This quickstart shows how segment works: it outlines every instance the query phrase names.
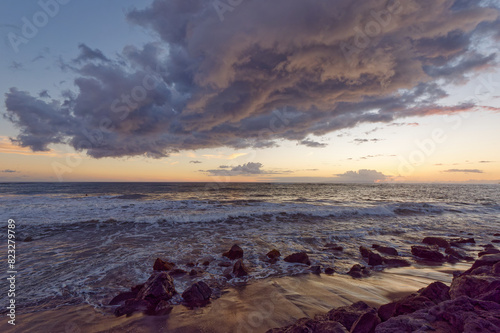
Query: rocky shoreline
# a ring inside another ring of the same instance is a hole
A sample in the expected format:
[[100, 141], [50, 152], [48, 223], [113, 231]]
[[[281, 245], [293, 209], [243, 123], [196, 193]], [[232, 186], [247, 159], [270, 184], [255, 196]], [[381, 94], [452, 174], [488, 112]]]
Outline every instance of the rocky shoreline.
[[[433, 330], [440, 332], [500, 332], [500, 251], [489, 243], [479, 254], [479, 258], [468, 271], [455, 276], [450, 287], [440, 282], [435, 282], [413, 294], [375, 309], [362, 302], [334, 309], [324, 315], [318, 315], [314, 319], [306, 318], [301, 319], [291, 326], [269, 330], [270, 333], [285, 332], [407, 332]], [[203, 275], [203, 263], [199, 264], [189, 263], [190, 271], [177, 268], [175, 264], [158, 258], [153, 265], [154, 272], [148, 280], [143, 284], [132, 287], [130, 291], [122, 293], [113, 298], [110, 303], [116, 316], [131, 315], [136, 312], [158, 316], [169, 314], [178, 303], [190, 308], [205, 307], [213, 297], [212, 288], [203, 281], [196, 281], [180, 295], [176, 292], [173, 276], [184, 275], [195, 278]], [[474, 238], [459, 238], [425, 237], [422, 242], [426, 245], [415, 245], [410, 248], [416, 262], [440, 264], [475, 260], [460, 249], [465, 244], [474, 244]], [[404, 267], [412, 265], [410, 261], [400, 258], [396, 249], [373, 244], [371, 249], [360, 245], [360, 255], [368, 265], [355, 264], [347, 274], [356, 279], [370, 276], [372, 267]], [[251, 274], [245, 266], [243, 249], [235, 244], [221, 256], [231, 261], [220, 263], [221, 273], [227, 280], [246, 276]], [[282, 259], [286, 262], [309, 266], [309, 273], [334, 275], [334, 268], [312, 265], [306, 252], [291, 253]], [[266, 254], [265, 260], [272, 264], [281, 259], [281, 253], [277, 249], [273, 249]], [[326, 244], [324, 248], [328, 251], [343, 251], [342, 247], [332, 244]], [[467, 315], [454, 316], [465, 311]]]

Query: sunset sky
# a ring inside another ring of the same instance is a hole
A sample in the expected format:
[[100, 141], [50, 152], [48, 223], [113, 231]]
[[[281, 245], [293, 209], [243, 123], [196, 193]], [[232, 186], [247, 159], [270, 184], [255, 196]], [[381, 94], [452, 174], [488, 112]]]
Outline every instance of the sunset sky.
[[4, 39], [0, 54], [0, 181], [178, 181], [351, 182], [449, 182], [500, 183], [500, 5], [497, 1], [399, 0], [392, 1], [334, 0], [243, 0], [239, 1], [175, 0], [117, 0], [99, 1], [37, 0], [21, 1], [7, 0], [0, 3], [0, 32]]

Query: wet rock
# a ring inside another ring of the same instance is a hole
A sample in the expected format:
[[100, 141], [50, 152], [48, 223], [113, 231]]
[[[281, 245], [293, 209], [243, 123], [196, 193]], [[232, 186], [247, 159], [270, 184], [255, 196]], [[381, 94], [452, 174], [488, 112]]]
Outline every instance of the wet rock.
[[500, 253], [500, 250], [492, 248], [489, 248], [484, 251], [482, 251], [478, 253], [478, 257], [481, 257], [485, 255], [497, 254]]
[[475, 269], [482, 266], [487, 266], [492, 267], [499, 262], [500, 262], [500, 254], [488, 254], [490, 255], [485, 255], [480, 258], [476, 260], [469, 270], [465, 271], [463, 275], [465, 275], [471, 272]]
[[358, 318], [356, 322], [353, 325], [350, 331], [352, 333], [371, 333], [375, 332], [375, 329], [377, 325], [381, 323], [381, 320], [376, 313], [370, 312], [366, 312]]
[[160, 301], [155, 308], [153, 313], [152, 314], [159, 316], [166, 315], [170, 313], [172, 311], [173, 307], [168, 301]]
[[483, 245], [483, 247], [485, 250], [490, 249], [495, 249], [495, 246], [492, 244], [485, 244], [487, 245]]
[[441, 237], [425, 237], [422, 241], [422, 243], [430, 245], [438, 245], [439, 247], [446, 248], [450, 247], [450, 243], [445, 239]]
[[475, 259], [471, 257], [466, 255], [463, 251], [460, 251], [451, 247], [449, 247], [445, 249], [445, 253], [453, 256], [461, 260], [465, 260], [470, 261]]
[[448, 254], [450, 255], [446, 255], [445, 258], [446, 262], [453, 264], [458, 263], [460, 260], [456, 256], [452, 255]]
[[195, 269], [197, 268], [193, 269], [189, 272], [189, 276], [198, 276], [203, 274], [203, 270], [199, 269]]
[[378, 254], [363, 246], [359, 246], [361, 247], [359, 249], [362, 256], [367, 259], [368, 264], [372, 266], [382, 265], [383, 263], [383, 258]]
[[144, 285], [144, 287], [138, 292], [137, 298], [140, 299], [146, 300], [156, 306], [161, 300], [169, 300], [177, 293], [174, 286], [174, 282], [172, 278], [168, 273], [164, 272], [156, 272], [151, 275]]
[[300, 263], [302, 264], [311, 265], [311, 263], [307, 254], [308, 253], [303, 252], [299, 252], [301, 253], [295, 253], [288, 256], [284, 258], [284, 261], [292, 263]]
[[266, 254], [267, 258], [271, 259], [272, 260], [276, 259], [281, 256], [281, 254], [278, 250], [274, 249], [270, 251]]
[[328, 243], [324, 245], [325, 249], [326, 250], [339, 251], [343, 251], [343, 247], [334, 243]]
[[495, 239], [491, 241], [493, 242], [491, 243], [500, 243], [500, 239]]
[[228, 252], [223, 253], [223, 256], [228, 258], [231, 260], [233, 260], [243, 258], [243, 249], [239, 246], [236, 244], [234, 244]]
[[210, 263], [211, 262], [207, 260], [203, 262], [202, 265], [204, 266], [208, 266]]
[[218, 263], [218, 266], [221, 267], [228, 267], [232, 266], [232, 263], [230, 262], [222, 262]]
[[382, 246], [375, 244], [373, 244], [372, 247], [373, 248], [379, 252], [385, 254], [394, 256], [398, 256], [399, 255], [397, 250], [395, 248]]
[[109, 305], [117, 305], [123, 303], [127, 300], [130, 299], [134, 299], [137, 297], [137, 293], [139, 292], [123, 292], [125, 293], [121, 293], [113, 298], [109, 303]]
[[362, 316], [367, 313], [376, 314], [376, 310], [365, 303], [361, 301], [349, 305], [337, 308], [332, 310], [327, 313], [326, 318], [331, 321], [335, 321], [341, 323], [347, 330], [351, 331], [353, 326], [358, 320]]
[[212, 294], [211, 288], [203, 281], [199, 281], [183, 292], [182, 296], [184, 300], [184, 304], [190, 307], [198, 307], [206, 305], [209, 301]]
[[193, 267], [196, 265], [192, 262], [188, 263], [185, 265], [188, 267]]
[[186, 273], [188, 272], [182, 269], [176, 268], [178, 269], [174, 269], [168, 273], [172, 276], [176, 276], [188, 274]]
[[463, 275], [463, 274], [455, 279], [454, 278], [450, 287], [450, 295], [452, 299], [457, 298], [461, 296], [467, 296], [473, 298], [479, 297], [481, 295], [490, 292], [494, 290], [500, 290], [500, 280], [496, 277], [492, 276], [478, 275]]
[[153, 270], [158, 271], [169, 271], [173, 269], [175, 265], [174, 263], [171, 263], [163, 260], [159, 258], [157, 258], [153, 266]]
[[33, 241], [33, 238], [30, 236], [29, 236], [25, 238], [24, 241], [25, 242], [29, 242]]
[[248, 272], [241, 259], [237, 261], [236, 261], [233, 267], [233, 275], [236, 277], [240, 277], [249, 275], [248, 274]]
[[313, 265], [315, 266], [312, 266], [308, 269], [312, 272], [311, 273], [315, 274], [320, 275], [322, 271], [321, 266], [317, 265]]
[[327, 267], [326, 269], [325, 267], [325, 274], [331, 275], [334, 274], [335, 270], [331, 267]]
[[120, 306], [121, 307], [116, 308], [114, 312], [115, 316], [119, 317], [124, 315], [129, 316], [135, 312], [151, 310], [152, 306], [152, 304], [146, 300], [142, 299], [129, 299], [125, 301], [124, 305]]
[[404, 259], [398, 258], [383, 258], [383, 263], [388, 266], [391, 267], [406, 267], [411, 266], [411, 263], [408, 261]]
[[143, 288], [145, 284], [143, 284], [145, 283], [141, 284], [131, 287], [131, 291], [136, 293], [136, 294]]
[[500, 237], [500, 233], [496, 233], [492, 235], [495, 237]]
[[426, 246], [411, 246], [411, 251], [413, 255], [423, 259], [435, 262], [443, 262], [445, 259], [444, 255], [437, 250], [432, 249]]
[[269, 329], [266, 333], [300, 333], [304, 332], [325, 333], [348, 333], [349, 331], [341, 324], [337, 322], [333, 321], [320, 321], [307, 318], [303, 318], [298, 320], [295, 324], [286, 327], [280, 328]]
[[475, 244], [475, 242], [474, 238], [454, 238], [450, 240], [450, 245], [452, 246], [459, 247], [464, 244]]
[[354, 278], [360, 278], [367, 277], [371, 275], [370, 269], [366, 267], [359, 265], [360, 264], [355, 264], [350, 270], [347, 274]]
[[418, 295], [421, 296], [426, 297], [436, 304], [449, 300], [450, 300], [450, 287], [443, 283], [438, 281], [432, 283], [426, 287], [418, 291]]

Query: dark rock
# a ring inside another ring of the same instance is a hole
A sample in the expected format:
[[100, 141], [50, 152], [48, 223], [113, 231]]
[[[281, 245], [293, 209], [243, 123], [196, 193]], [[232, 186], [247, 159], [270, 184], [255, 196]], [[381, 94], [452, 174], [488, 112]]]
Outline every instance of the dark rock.
[[331, 267], [327, 267], [326, 269], [325, 267], [325, 274], [331, 275], [334, 274], [335, 270]]
[[298, 320], [295, 324], [286, 327], [280, 328], [269, 329], [266, 333], [304, 333], [308, 332], [315, 333], [347, 333], [349, 332], [341, 323], [333, 321], [321, 321], [315, 320], [308, 318], [303, 318]]
[[397, 250], [395, 248], [382, 246], [375, 244], [373, 244], [372, 247], [373, 248], [377, 251], [381, 253], [389, 255], [397, 256], [399, 255]]
[[450, 300], [450, 287], [443, 283], [438, 281], [432, 283], [426, 287], [418, 291], [418, 295], [421, 296], [426, 297], [436, 304], [445, 301]]
[[156, 272], [151, 275], [144, 285], [144, 287], [138, 292], [137, 298], [140, 299], [146, 300], [156, 306], [161, 300], [169, 300], [177, 293], [175, 289], [173, 279], [168, 273], [164, 272]]
[[153, 305], [149, 302], [143, 299], [129, 299], [125, 301], [124, 305], [121, 306], [115, 309], [114, 313], [116, 317], [122, 316], [124, 315], [129, 316], [135, 312], [142, 311], [147, 311], [151, 309]]
[[450, 243], [445, 239], [441, 237], [425, 237], [421, 242], [430, 245], [438, 245], [439, 247], [446, 248], [450, 247]]
[[25, 238], [24, 241], [25, 242], [29, 242], [33, 241], [33, 238], [30, 236], [29, 236]]
[[153, 270], [158, 271], [169, 271], [173, 269], [175, 265], [175, 264], [168, 262], [161, 260], [163, 259], [157, 258], [153, 266]]
[[449, 247], [445, 249], [445, 253], [453, 256], [461, 260], [465, 260], [470, 261], [475, 259], [469, 256], [468, 256], [462, 251], [457, 250], [451, 247]]
[[168, 301], [161, 300], [157, 305], [154, 310], [154, 315], [160, 316], [169, 314], [172, 311], [173, 307]]
[[176, 268], [178, 269], [174, 269], [168, 273], [172, 276], [184, 275], [188, 272], [182, 269]]
[[358, 264], [355, 264], [350, 270], [347, 274], [354, 278], [361, 278], [370, 276], [371, 274], [370, 270], [366, 267], [362, 266]]
[[246, 267], [244, 265], [242, 260], [241, 259], [237, 261], [236, 261], [233, 267], [233, 274], [236, 278], [237, 277], [247, 276], [248, 274]]
[[295, 253], [288, 256], [284, 258], [284, 261], [292, 263], [299, 263], [303, 264], [310, 265], [311, 263], [307, 254], [308, 253], [302, 252], [298, 253]]
[[183, 292], [182, 296], [186, 305], [190, 307], [198, 307], [206, 305], [209, 301], [212, 294], [211, 288], [203, 281], [199, 281]]
[[109, 305], [117, 305], [123, 303], [127, 300], [130, 299], [135, 299], [137, 296], [137, 292], [123, 292], [125, 293], [121, 293], [114, 297], [109, 303]]
[[334, 243], [326, 243], [328, 244], [324, 244], [326, 245], [324, 246], [326, 250], [339, 251], [343, 251], [343, 247]]
[[450, 287], [450, 295], [452, 299], [457, 298], [461, 296], [467, 296], [473, 298], [479, 297], [481, 295], [489, 292], [495, 290], [500, 290], [500, 280], [496, 277], [492, 276], [476, 275], [463, 275], [463, 274], [457, 278], [453, 279], [452, 283]]
[[359, 249], [362, 256], [367, 259], [368, 264], [372, 266], [382, 265], [383, 263], [383, 258], [378, 254], [363, 246], [359, 246], [361, 247]]
[[490, 249], [495, 249], [495, 246], [492, 244], [485, 244], [487, 245], [483, 245], [483, 246], [485, 250]]
[[232, 266], [232, 263], [230, 262], [222, 262], [218, 263], [218, 266], [221, 267], [228, 267]]
[[496, 254], [500, 253], [500, 250], [491, 248], [488, 248], [487, 250], [479, 252], [478, 255], [478, 257], [483, 257], [481, 256], [492, 254]]
[[497, 233], [493, 234], [493, 236], [498, 237], [500, 237], [500, 233]]
[[131, 287], [131, 291], [136, 293], [136, 294], [143, 288], [145, 284], [143, 283], [144, 284], [140, 284], [133, 287]]
[[460, 260], [460, 259], [453, 255], [450, 254], [445, 256], [445, 260], [449, 263], [454, 264], [459, 262]]
[[445, 259], [444, 255], [437, 250], [434, 250], [428, 247], [424, 246], [412, 246], [411, 249], [412, 254], [420, 258], [431, 261], [436, 262], [443, 262]]
[[193, 267], [196, 265], [194, 263], [190, 262], [191, 263], [187, 263], [186, 266], [189, 267]]
[[211, 262], [207, 260], [203, 262], [202, 265], [204, 266], [208, 266], [210, 263]]
[[193, 269], [189, 272], [189, 276], [197, 276], [203, 274], [203, 270], [199, 269]]
[[319, 275], [322, 271], [321, 266], [317, 265], [313, 265], [315, 266], [312, 266], [308, 269], [312, 272], [311, 273]]
[[476, 260], [469, 270], [465, 271], [463, 275], [465, 275], [469, 273], [475, 269], [482, 266], [489, 266], [491, 267], [500, 262], [500, 254], [491, 254], [489, 255], [485, 255], [480, 258]]
[[243, 258], [243, 249], [239, 246], [236, 244], [234, 244], [228, 252], [223, 253], [223, 255], [231, 260], [240, 259], [238, 258]]
[[270, 260], [276, 259], [281, 256], [281, 254], [278, 250], [274, 249], [270, 251], [266, 254], [267, 258], [272, 259]]
[[450, 240], [450, 245], [457, 247], [464, 244], [475, 244], [475, 242], [474, 238], [454, 238]]
[[398, 258], [383, 258], [383, 263], [390, 267], [406, 267], [411, 266], [411, 263], [408, 261], [404, 259]]
[[381, 320], [376, 313], [370, 312], [366, 312], [358, 318], [356, 322], [353, 325], [350, 331], [352, 333], [371, 333], [375, 332], [375, 329], [377, 325], [381, 323]]
[[360, 317], [367, 313], [376, 314], [376, 310], [365, 303], [360, 301], [347, 306], [339, 307], [328, 312], [326, 316], [327, 319], [341, 323], [344, 327], [351, 331], [354, 323], [357, 322]]

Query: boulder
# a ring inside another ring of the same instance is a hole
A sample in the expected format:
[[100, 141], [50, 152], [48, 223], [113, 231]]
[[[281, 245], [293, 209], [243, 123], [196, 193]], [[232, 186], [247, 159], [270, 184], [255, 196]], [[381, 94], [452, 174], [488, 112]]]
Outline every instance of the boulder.
[[190, 307], [198, 307], [206, 305], [209, 301], [212, 294], [211, 288], [203, 281], [199, 281], [183, 292], [182, 296], [184, 300], [184, 304]]
[[383, 258], [383, 263], [390, 267], [406, 267], [411, 266], [411, 263], [408, 261], [404, 259], [400, 258]]
[[184, 275], [188, 273], [188, 272], [182, 269], [177, 268], [172, 270], [168, 273], [172, 276], [175, 276]]
[[246, 267], [244, 265], [242, 260], [240, 259], [237, 261], [236, 261], [233, 267], [233, 274], [236, 278], [237, 277], [247, 276], [248, 274]]
[[360, 264], [355, 264], [350, 270], [347, 274], [354, 278], [360, 278], [367, 277], [371, 275], [370, 269], [366, 267], [359, 265]]
[[426, 246], [411, 246], [411, 251], [413, 255], [423, 259], [435, 262], [443, 262], [446, 260], [445, 259], [444, 255], [437, 250], [432, 249]]
[[243, 258], [243, 249], [239, 246], [236, 244], [234, 244], [228, 252], [223, 253], [223, 256], [228, 258], [231, 260], [233, 260]]
[[174, 263], [171, 263], [163, 260], [159, 258], [157, 258], [153, 266], [153, 270], [158, 271], [169, 271], [173, 269], [175, 265]]
[[361, 301], [349, 305], [337, 308], [332, 310], [327, 313], [326, 318], [331, 321], [336, 321], [340, 323], [351, 332], [353, 326], [358, 320], [362, 316], [367, 313], [376, 314], [376, 310], [365, 303]]
[[276, 259], [281, 256], [281, 254], [278, 250], [274, 249], [273, 249], [266, 254], [267, 258], [271, 259], [272, 260]]
[[308, 253], [303, 252], [299, 252], [301, 253], [295, 253], [288, 256], [284, 258], [284, 261], [292, 263], [300, 263], [302, 264], [311, 265], [311, 263], [307, 254]]
[[154, 308], [152, 304], [146, 300], [142, 299], [129, 299], [125, 301], [124, 305], [120, 306], [121, 307], [116, 308], [114, 312], [115, 316], [119, 317], [124, 315], [129, 316], [133, 314], [134, 312], [145, 311], [149, 311]]
[[204, 271], [201, 269], [197, 268], [193, 268], [189, 273], [189, 276], [197, 276], [202, 275]]
[[445, 249], [445, 253], [449, 255], [453, 256], [461, 260], [465, 260], [470, 261], [475, 259], [471, 257], [466, 255], [464, 252], [453, 248], [454, 247], [449, 247]]
[[173, 280], [171, 276], [166, 272], [154, 272], [146, 282], [143, 287], [138, 293], [137, 298], [139, 299], [146, 300], [156, 306], [161, 300], [168, 300], [172, 298], [177, 293], [175, 289]]
[[377, 325], [381, 323], [381, 320], [377, 314], [373, 312], [366, 312], [362, 315], [361, 315], [353, 325], [350, 331], [352, 333], [374, 333]]
[[383, 263], [383, 258], [378, 254], [363, 246], [360, 246], [359, 250], [360, 250], [361, 255], [366, 259], [367, 259], [368, 264], [372, 266], [382, 265]]
[[481, 257], [485, 255], [497, 254], [500, 253], [500, 250], [493, 248], [489, 248], [485, 250], [478, 253], [478, 257]]
[[319, 275], [320, 273], [321, 275], [322, 270], [320, 265], [316, 265], [312, 266], [308, 269], [312, 272], [311, 273]]
[[497, 263], [500, 262], [500, 254], [489, 254], [483, 256], [476, 260], [469, 270], [463, 273], [466, 274], [481, 266], [489, 266], [491, 267]]
[[475, 244], [475, 242], [474, 238], [452, 238], [449, 243], [452, 246], [458, 247], [464, 244]]
[[325, 267], [325, 274], [331, 275], [334, 274], [335, 270], [331, 267], [327, 267], [326, 269]]
[[157, 305], [154, 310], [154, 313], [151, 314], [159, 316], [170, 314], [169, 313], [172, 311], [173, 307], [168, 301], [161, 300]]
[[324, 244], [326, 245], [324, 246], [326, 250], [339, 251], [343, 251], [343, 247], [334, 243], [326, 243], [328, 244]]
[[465, 275], [463, 274], [455, 279], [454, 278], [450, 287], [450, 295], [452, 299], [459, 298], [457, 297], [465, 296], [473, 298], [479, 297], [483, 294], [496, 290], [500, 290], [500, 279], [494, 276], [482, 275], [471, 275], [469, 274]]
[[422, 243], [430, 245], [438, 245], [439, 247], [446, 248], [450, 247], [450, 243], [445, 239], [441, 237], [425, 237], [422, 241]]
[[397, 256], [399, 255], [397, 250], [395, 248], [382, 246], [375, 244], [373, 244], [372, 247], [373, 248], [377, 251], [383, 254], [395, 256]]

